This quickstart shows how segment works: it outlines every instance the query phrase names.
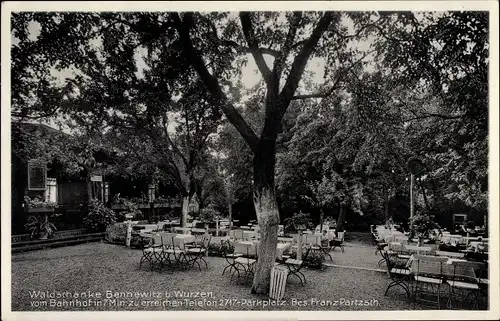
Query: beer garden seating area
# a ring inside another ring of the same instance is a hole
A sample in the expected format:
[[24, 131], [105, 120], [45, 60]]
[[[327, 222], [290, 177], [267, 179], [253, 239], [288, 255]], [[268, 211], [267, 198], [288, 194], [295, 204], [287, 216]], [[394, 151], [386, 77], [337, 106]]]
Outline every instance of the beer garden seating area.
[[[299, 307], [288, 304], [282, 309], [317, 310], [339, 310], [464, 309], [486, 309], [488, 305], [488, 240], [454, 236], [445, 232], [435, 244], [419, 244], [412, 242], [404, 232], [382, 226], [372, 227], [371, 237], [366, 233], [353, 233], [345, 242], [343, 235], [327, 229], [327, 233], [319, 233], [314, 229], [286, 236], [281, 225], [274, 266], [282, 266], [287, 275], [283, 300], [302, 298], [309, 301], [313, 298], [332, 302], [341, 298], [347, 300], [366, 300], [366, 306], [329, 306], [319, 304]], [[140, 249], [128, 247], [124, 244], [91, 243], [55, 249], [15, 254], [12, 259], [13, 297], [17, 298], [12, 310], [32, 310], [25, 298], [27, 289], [43, 289], [56, 284], [58, 289], [76, 290], [84, 287], [101, 292], [114, 289], [122, 291], [148, 291], [152, 289], [190, 291], [203, 291], [217, 294], [217, 298], [229, 298], [248, 299], [258, 256], [260, 232], [257, 225], [227, 228], [225, 224], [219, 234], [212, 235], [206, 230], [194, 227], [177, 229], [171, 221], [137, 228], [146, 245]], [[210, 309], [234, 310], [253, 309], [249, 306], [215, 306]], [[99, 264], [89, 266], [88, 258]], [[456, 246], [456, 251], [450, 251], [450, 246]]]

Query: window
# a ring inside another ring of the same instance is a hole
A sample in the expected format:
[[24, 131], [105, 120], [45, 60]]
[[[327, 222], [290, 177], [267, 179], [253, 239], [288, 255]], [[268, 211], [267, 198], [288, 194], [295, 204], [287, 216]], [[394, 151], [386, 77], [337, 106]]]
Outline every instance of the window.
[[57, 203], [57, 182], [55, 178], [47, 178], [47, 189], [45, 194], [46, 198], [45, 196], [47, 202], [52, 202]]
[[109, 200], [109, 184], [110, 183], [106, 182], [104, 184], [104, 202], [106, 202], [106, 204]]
[[46, 191], [46, 181], [47, 169], [45, 163], [36, 160], [28, 161], [28, 190], [37, 191]]
[[465, 214], [453, 214], [453, 224], [463, 224], [465, 223], [467, 219], [467, 215]]

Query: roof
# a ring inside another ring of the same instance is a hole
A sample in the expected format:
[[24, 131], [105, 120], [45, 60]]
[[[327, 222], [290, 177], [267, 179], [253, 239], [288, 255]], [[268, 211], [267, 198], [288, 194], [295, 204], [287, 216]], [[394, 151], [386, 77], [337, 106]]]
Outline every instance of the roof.
[[23, 128], [27, 131], [30, 132], [41, 131], [46, 133], [59, 134], [63, 134], [67, 136], [71, 136], [71, 135], [55, 128], [49, 126], [45, 124], [38, 123], [18, 122], [12, 122], [13, 127], [14, 126], [19, 126]]

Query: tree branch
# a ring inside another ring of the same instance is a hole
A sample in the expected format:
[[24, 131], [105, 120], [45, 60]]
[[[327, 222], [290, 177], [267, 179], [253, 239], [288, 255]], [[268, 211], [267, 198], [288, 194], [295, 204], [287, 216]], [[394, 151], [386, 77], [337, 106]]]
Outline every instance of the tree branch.
[[466, 114], [454, 115], [447, 115], [435, 113], [423, 113], [419, 115], [418, 116], [415, 112], [414, 114], [417, 116], [410, 118], [404, 119], [405, 122], [416, 120], [428, 118], [434, 118], [432, 117], [441, 118], [447, 120], [454, 120], [462, 118], [466, 116]]
[[280, 94], [285, 110], [280, 110], [280, 115], [284, 114], [286, 108], [293, 97], [303, 73], [309, 58], [323, 33], [329, 26], [333, 18], [333, 14], [330, 12], [326, 12], [321, 18], [311, 35], [293, 61], [290, 73]]
[[340, 88], [339, 84], [347, 72], [351, 71], [354, 66], [355, 66], [365, 59], [366, 57], [375, 52], [375, 50], [372, 50], [367, 53], [362, 57], [356, 61], [352, 63], [347, 67], [340, 70], [332, 86], [328, 91], [324, 92], [312, 93], [314, 94], [295, 95], [292, 99], [292, 100], [296, 100], [312, 98], [326, 98], [330, 96], [334, 91]]
[[254, 30], [252, 24], [249, 12], [240, 12], [240, 18], [244, 35], [249, 47], [251, 53], [254, 58], [255, 62], [265, 81], [269, 85], [271, 82], [272, 74], [264, 59], [262, 54], [259, 50], [258, 44], [255, 38]]
[[[227, 46], [235, 48], [238, 51], [245, 53], [251, 53], [251, 49], [242, 45], [241, 45], [234, 41], [233, 40], [221, 39], [220, 38], [218, 34], [217, 29], [214, 23], [207, 18], [203, 17], [204, 21], [205, 21], [209, 24], [212, 31], [213, 36], [217, 42], [218, 44]], [[269, 48], [265, 48], [259, 47], [258, 50], [261, 54], [267, 54], [276, 57], [280, 55], [280, 52], [276, 50]]]
[[189, 32], [189, 25], [192, 20], [192, 14], [186, 13], [184, 19], [188, 21], [182, 21], [178, 13], [172, 13], [172, 16], [184, 47], [193, 66], [211, 94], [212, 103], [215, 105], [219, 105], [222, 110], [228, 119], [240, 134], [252, 150], [252, 151], [256, 152], [258, 148], [259, 139], [252, 129], [230, 102], [220, 87], [218, 80], [214, 76], [210, 74], [205, 65], [201, 56], [193, 46]]
[[280, 55], [276, 59], [274, 63], [273, 70], [274, 73], [280, 76], [283, 69], [283, 66], [289, 54], [293, 44], [293, 40], [295, 39], [299, 23], [302, 17], [302, 11], [295, 11], [293, 15], [288, 32], [287, 36], [284, 43]]
[[[252, 53], [252, 49], [248, 47], [243, 46], [231, 40], [219, 39], [220, 43], [223, 45], [229, 46], [241, 51], [245, 53]], [[276, 50], [270, 48], [258, 47], [257, 49], [260, 54], [267, 54], [272, 56], [276, 58], [280, 55], [280, 52]]]

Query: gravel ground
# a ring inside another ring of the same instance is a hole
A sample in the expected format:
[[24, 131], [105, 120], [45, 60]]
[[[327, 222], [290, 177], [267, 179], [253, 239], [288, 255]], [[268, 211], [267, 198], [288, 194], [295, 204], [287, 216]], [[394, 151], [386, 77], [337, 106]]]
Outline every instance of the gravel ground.
[[[418, 304], [414, 307], [406, 298], [404, 291], [393, 287], [386, 297], [383, 292], [390, 281], [385, 274], [374, 270], [381, 255], [374, 255], [374, 249], [363, 243], [354, 241], [346, 243], [344, 254], [338, 249], [332, 252], [333, 262], [328, 259], [325, 263], [335, 265], [325, 267], [321, 270], [302, 269], [307, 279], [307, 284], [301, 285], [299, 281], [293, 278], [287, 282], [285, 297], [278, 307], [266, 297], [259, 297], [250, 293], [251, 280], [244, 282], [231, 281], [229, 275], [220, 275], [227, 262], [223, 258], [207, 257], [209, 268], [200, 271], [196, 268], [186, 271], [151, 271], [146, 268], [139, 269], [139, 261], [143, 251], [104, 243], [92, 243], [17, 254], [12, 255], [12, 311], [54, 311], [73, 310], [77, 311], [102, 310], [118, 311], [123, 310], [306, 310], [314, 311], [329, 310], [346, 310], [351, 311], [384, 310], [432, 309], [436, 308]], [[57, 296], [53, 300], [36, 297], [37, 291], [47, 291]], [[187, 299], [175, 291], [188, 292], [200, 296]], [[145, 292], [146, 297], [136, 298], [126, 297], [137, 292]], [[79, 299], [60, 296], [74, 295], [80, 293]], [[344, 266], [373, 269], [369, 270], [350, 268]], [[87, 306], [68, 306], [68, 304], [84, 305], [87, 301]], [[109, 298], [110, 294], [122, 296]], [[95, 295], [89, 298], [88, 293]]]

